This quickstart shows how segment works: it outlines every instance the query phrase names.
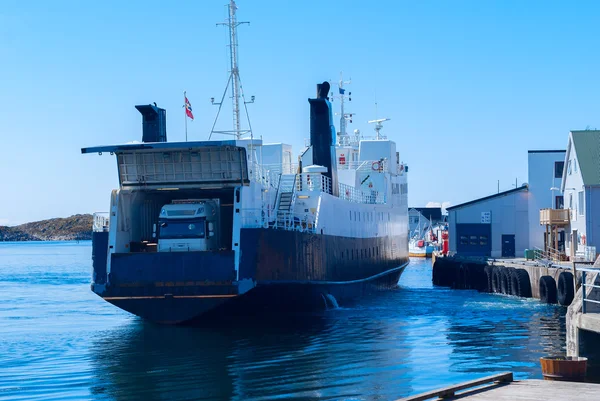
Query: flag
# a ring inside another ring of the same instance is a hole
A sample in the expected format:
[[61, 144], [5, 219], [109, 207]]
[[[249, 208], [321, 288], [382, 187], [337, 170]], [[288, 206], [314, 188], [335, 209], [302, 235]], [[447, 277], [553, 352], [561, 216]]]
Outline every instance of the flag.
[[339, 88], [339, 94], [344, 95], [345, 93], [345, 89], [341, 88]]
[[185, 98], [185, 110], [187, 117], [188, 117], [193, 120], [194, 120], [194, 117], [192, 113], [192, 108], [190, 103], [186, 95]]

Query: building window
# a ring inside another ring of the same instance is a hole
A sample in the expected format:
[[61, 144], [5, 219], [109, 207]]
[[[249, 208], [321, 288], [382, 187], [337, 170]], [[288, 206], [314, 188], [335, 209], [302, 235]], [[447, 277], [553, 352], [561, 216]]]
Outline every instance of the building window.
[[471, 235], [470, 238], [470, 245], [478, 245], [479, 241], [479, 240], [478, 236], [474, 235]]
[[468, 238], [467, 236], [461, 235], [460, 238], [460, 244], [463, 245], [468, 245]]
[[575, 174], [577, 171], [577, 161], [575, 158], [573, 161], [573, 167]]
[[571, 192], [569, 195], [569, 209], [573, 209], [573, 195]]
[[571, 166], [571, 160], [569, 160], [567, 164], [567, 167], [568, 175], [571, 175], [572, 171]]
[[584, 215], [584, 192], [582, 191], [581, 190], [578, 194], [578, 200], [579, 206], [578, 204], [579, 211], [579, 215]]
[[482, 246], [487, 246], [488, 242], [488, 238], [487, 235], [483, 235], [479, 237], [481, 247]]
[[564, 207], [564, 197], [562, 196], [556, 196], [555, 199], [555, 209], [563, 209]]
[[562, 178], [564, 167], [564, 161], [556, 161], [554, 165], [554, 177], [557, 178]]

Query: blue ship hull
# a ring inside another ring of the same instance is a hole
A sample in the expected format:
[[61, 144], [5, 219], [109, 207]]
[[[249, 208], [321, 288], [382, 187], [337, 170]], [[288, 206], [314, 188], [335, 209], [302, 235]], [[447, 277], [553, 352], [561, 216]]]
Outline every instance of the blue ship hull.
[[350, 238], [270, 229], [254, 228], [241, 231], [239, 277], [235, 269], [235, 254], [231, 251], [197, 252], [147, 252], [120, 254], [111, 254], [110, 275], [106, 275], [107, 257], [107, 233], [94, 233], [93, 244], [94, 272], [93, 291], [107, 301], [122, 309], [148, 320], [160, 323], [173, 324], [191, 323], [225, 314], [260, 314], [280, 311], [293, 312], [306, 312], [329, 307], [355, 299], [371, 291], [396, 287], [401, 274], [408, 263], [407, 237]]

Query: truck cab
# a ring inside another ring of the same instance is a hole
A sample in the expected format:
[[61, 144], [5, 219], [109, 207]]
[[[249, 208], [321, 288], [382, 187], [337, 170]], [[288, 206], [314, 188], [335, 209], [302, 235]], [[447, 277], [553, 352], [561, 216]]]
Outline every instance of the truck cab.
[[158, 252], [179, 252], [219, 250], [219, 235], [217, 231], [219, 227], [219, 199], [189, 199], [187, 200], [175, 200], [161, 208], [158, 224]]

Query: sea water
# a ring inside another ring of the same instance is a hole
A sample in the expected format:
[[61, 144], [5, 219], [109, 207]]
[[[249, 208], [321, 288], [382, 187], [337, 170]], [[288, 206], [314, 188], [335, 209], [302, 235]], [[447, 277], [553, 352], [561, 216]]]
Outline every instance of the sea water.
[[389, 400], [502, 371], [513, 371], [517, 379], [541, 378], [539, 356], [565, 352], [564, 307], [543, 304], [536, 300], [435, 287], [431, 286], [431, 260], [412, 260], [401, 278], [399, 288], [365, 297], [361, 302], [306, 316], [277, 316], [262, 320], [238, 318], [191, 327], [162, 326], [145, 322], [105, 302], [90, 291], [91, 242], [0, 243], [0, 400], [171, 400], [268, 400], [282, 398], [301, 400]]

